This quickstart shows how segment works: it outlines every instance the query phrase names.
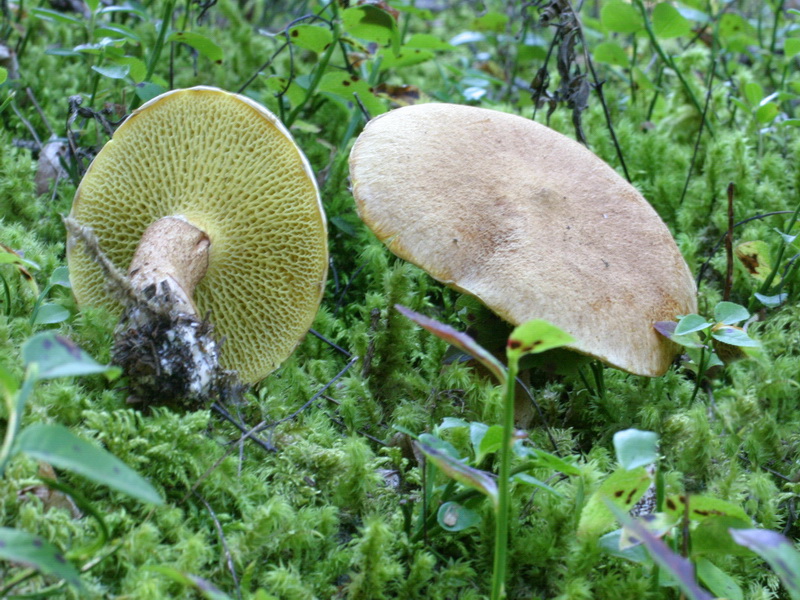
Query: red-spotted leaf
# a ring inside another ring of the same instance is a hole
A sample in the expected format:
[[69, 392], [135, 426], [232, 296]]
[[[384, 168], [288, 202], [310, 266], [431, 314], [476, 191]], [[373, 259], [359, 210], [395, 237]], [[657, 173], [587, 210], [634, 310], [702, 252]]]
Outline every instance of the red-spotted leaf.
[[652, 482], [652, 476], [644, 466], [630, 470], [621, 468], [612, 473], [592, 495], [583, 508], [578, 527], [578, 536], [584, 538], [598, 537], [613, 527], [615, 520], [614, 515], [609, 508], [609, 503], [620, 510], [627, 512], [633, 507], [644, 494]]
[[677, 520], [681, 519], [686, 509], [687, 500], [689, 507], [689, 520], [699, 522], [714, 517], [730, 517], [738, 519], [747, 524], [752, 524], [751, 519], [740, 506], [710, 496], [688, 495], [679, 494], [667, 497], [664, 506], [665, 512]]
[[82, 587], [77, 569], [68, 561], [57, 547], [37, 535], [15, 529], [0, 527], [0, 559], [31, 565], [38, 571], [46, 575], [51, 575], [67, 581], [71, 585], [78, 588]]
[[539, 353], [555, 348], [561, 347], [576, 341], [571, 335], [547, 321], [539, 319], [534, 319], [517, 326], [510, 335], [507, 346], [508, 361], [519, 361], [524, 355]]
[[499, 383], [505, 384], [506, 378], [506, 370], [499, 360], [475, 342], [470, 336], [451, 327], [398, 304], [394, 307], [402, 314], [433, 334], [449, 343], [460, 350], [476, 359], [496, 377]]
[[223, 52], [222, 48], [209, 38], [203, 35], [193, 32], [174, 32], [167, 37], [167, 41], [183, 43], [188, 45], [198, 51], [199, 53], [213, 62], [221, 65], [223, 58]]
[[333, 34], [329, 28], [315, 25], [302, 24], [292, 27], [289, 31], [289, 38], [292, 44], [319, 54], [325, 51], [333, 41]]

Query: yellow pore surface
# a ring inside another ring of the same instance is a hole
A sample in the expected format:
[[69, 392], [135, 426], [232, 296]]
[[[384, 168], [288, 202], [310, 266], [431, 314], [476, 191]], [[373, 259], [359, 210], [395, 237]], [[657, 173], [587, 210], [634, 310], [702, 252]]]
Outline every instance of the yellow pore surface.
[[[126, 272], [143, 231], [157, 219], [167, 216], [182, 216], [209, 235], [211, 242], [209, 269], [193, 295], [201, 318], [209, 314], [218, 336], [226, 337], [222, 353], [223, 367], [236, 370], [244, 382], [256, 382], [271, 372], [291, 353], [310, 326], [319, 306], [327, 270], [327, 241], [325, 220], [313, 175], [304, 156], [275, 116], [249, 99], [211, 88], [195, 88], [167, 93], [141, 107], [118, 130], [93, 161], [76, 194], [71, 215], [81, 224], [93, 228], [104, 253], [117, 267]], [[80, 305], [100, 305], [117, 312], [122, 309], [110, 293], [99, 267], [87, 256], [81, 244], [69, 244], [68, 259], [74, 293]]]

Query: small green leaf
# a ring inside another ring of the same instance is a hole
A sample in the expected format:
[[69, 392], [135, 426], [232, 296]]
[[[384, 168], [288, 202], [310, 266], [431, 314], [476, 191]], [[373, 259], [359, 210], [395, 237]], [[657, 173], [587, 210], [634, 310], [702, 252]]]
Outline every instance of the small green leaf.
[[761, 347], [760, 342], [752, 338], [744, 331], [733, 326], [718, 326], [712, 330], [712, 337], [716, 340], [733, 346], [744, 347]]
[[477, 512], [465, 507], [457, 502], [450, 501], [442, 504], [437, 513], [437, 521], [441, 527], [447, 531], [455, 532], [463, 530], [481, 523], [481, 517]]
[[15, 529], [0, 527], [0, 558], [9, 561], [29, 564], [42, 574], [55, 576], [66, 581], [71, 585], [78, 588], [82, 587], [78, 571], [65, 557], [57, 547], [39, 536]]
[[45, 303], [40, 305], [33, 320], [33, 324], [54, 324], [66, 321], [70, 316], [69, 310], [59, 304], [51, 303]]
[[779, 294], [775, 295], [764, 295], [759, 293], [755, 293], [754, 295], [756, 299], [760, 301], [763, 305], [769, 308], [774, 308], [779, 306], [785, 302], [788, 298], [788, 294], [784, 293]]
[[701, 557], [695, 560], [695, 565], [698, 579], [718, 598], [724, 598], [728, 600], [744, 600], [744, 595], [741, 589], [735, 581], [727, 574], [705, 558]]
[[629, 470], [655, 463], [658, 457], [658, 436], [655, 432], [642, 431], [635, 429], [628, 429], [614, 433], [613, 440], [617, 458], [624, 469]]
[[504, 384], [506, 380], [506, 370], [497, 358], [479, 345], [468, 335], [440, 322], [415, 312], [397, 303], [394, 307], [402, 314], [433, 334], [449, 343], [477, 360], [491, 373], [495, 376], [500, 384]]
[[462, 462], [445, 453], [438, 450], [427, 444], [420, 442], [414, 442], [422, 453], [447, 476], [470, 488], [476, 489], [490, 498], [496, 511], [498, 502], [498, 492], [496, 482], [489, 473], [469, 467]]
[[7, 80], [8, 72], [6, 68], [0, 67], [0, 84], [2, 84]]
[[408, 48], [403, 46], [396, 54], [390, 51], [382, 51], [377, 54], [381, 57], [380, 69], [383, 71], [417, 65], [432, 59], [435, 55], [432, 51], [416, 48]]
[[124, 79], [128, 74], [130, 70], [130, 65], [118, 65], [96, 66], [92, 65], [91, 69], [100, 74], [111, 79]]
[[60, 468], [70, 470], [98, 483], [120, 491], [142, 501], [159, 505], [164, 502], [151, 484], [112, 454], [87, 442], [71, 433], [68, 429], [60, 425], [52, 425], [37, 423], [26, 427], [19, 435], [16, 442], [16, 450]]
[[58, 11], [44, 8], [33, 8], [30, 12], [30, 14], [39, 19], [46, 21], [74, 25], [82, 28], [83, 24], [83, 18], [62, 13]]
[[516, 454], [521, 457], [531, 459], [537, 468], [548, 468], [566, 475], [572, 476], [576, 476], [580, 474], [579, 468], [574, 464], [554, 455], [539, 449], [530, 447], [525, 445], [520, 441], [512, 446]]
[[394, 52], [398, 52], [400, 48], [400, 33], [394, 17], [389, 13], [375, 5], [369, 4], [355, 6], [345, 9], [341, 14], [344, 29], [350, 34], [357, 38], [378, 43], [383, 46], [391, 44]]
[[714, 319], [718, 322], [728, 325], [732, 325], [749, 318], [750, 314], [746, 308], [738, 304], [726, 301], [721, 301], [715, 306], [714, 313]]
[[67, 288], [71, 288], [71, 285], [69, 277], [69, 272], [67, 266], [61, 266], [54, 269], [49, 279], [49, 286], [59, 286]]
[[333, 41], [333, 35], [330, 29], [327, 27], [312, 25], [302, 24], [291, 28], [288, 33], [291, 43], [301, 48], [307, 49], [319, 54], [325, 51]]
[[146, 102], [168, 91], [162, 86], [152, 82], [141, 82], [137, 83], [134, 90], [138, 98], [144, 102]]
[[784, 38], [784, 55], [787, 60], [789, 60], [793, 58], [800, 53], [800, 38]]
[[780, 111], [778, 104], [771, 102], [762, 105], [757, 108], [755, 113], [755, 117], [758, 122], [762, 124], [767, 124], [773, 121], [778, 115]]
[[443, 453], [456, 460], [461, 460], [460, 453], [451, 443], [429, 433], [424, 433], [414, 437], [420, 442], [442, 453]]
[[440, 425], [436, 429], [436, 431], [440, 431], [448, 429], [464, 427], [469, 427], [470, 423], [462, 419], [453, 417], [445, 417]]
[[37, 334], [28, 339], [22, 346], [22, 356], [25, 364], [37, 363], [39, 367], [38, 380], [69, 376], [79, 376], [95, 374], [103, 374], [112, 379], [119, 375], [118, 367], [99, 364], [80, 348], [70, 340], [51, 331], [46, 331]]
[[640, 13], [630, 4], [617, 0], [613, 0], [603, 3], [600, 16], [600, 20], [603, 27], [609, 31], [619, 33], [634, 33], [643, 28], [643, 24]]
[[318, 86], [318, 91], [333, 94], [354, 105], [356, 93], [372, 117], [384, 113], [387, 109], [383, 101], [376, 97], [366, 80], [362, 79], [356, 75], [351, 75], [345, 72], [330, 72], [323, 74]]
[[109, 59], [116, 64], [128, 66], [129, 70], [129, 75], [134, 82], [138, 84], [142, 82], [146, 75], [147, 67], [143, 61], [133, 56], [122, 56]]
[[620, 45], [615, 42], [610, 41], [598, 44], [594, 49], [593, 56], [597, 62], [614, 65], [626, 68], [630, 67], [630, 61], [625, 51]]
[[515, 473], [511, 478], [513, 480], [528, 485], [534, 486], [554, 494], [559, 497], [563, 496], [559, 492], [552, 487], [527, 473]]
[[712, 325], [712, 323], [707, 322], [704, 318], [696, 314], [690, 314], [681, 318], [674, 332], [674, 335], [679, 336], [685, 335], [706, 329]]
[[651, 483], [652, 477], [644, 466], [630, 470], [620, 468], [610, 475], [592, 495], [582, 509], [578, 529], [578, 537], [587, 538], [599, 537], [614, 525], [615, 519], [607, 503], [609, 503], [627, 513], [644, 494]]
[[502, 447], [503, 431], [503, 427], [499, 425], [491, 425], [485, 432], [479, 441], [476, 464], [480, 464], [484, 458], [484, 457], [497, 451]]
[[195, 575], [183, 572], [173, 567], [164, 565], [152, 565], [143, 567], [144, 569], [162, 574], [189, 589], [193, 589], [201, 595], [207, 600], [232, 600], [230, 596], [221, 591], [208, 581]]
[[502, 33], [505, 29], [509, 19], [508, 15], [500, 12], [490, 11], [477, 18], [473, 22], [473, 27], [479, 31], [487, 31], [497, 33]]
[[555, 348], [561, 347], [576, 342], [573, 337], [556, 326], [544, 320], [534, 319], [517, 326], [510, 335], [507, 346], [507, 354], [509, 361], [518, 360], [526, 355], [540, 353]]
[[750, 82], [745, 85], [743, 90], [744, 96], [749, 105], [754, 107], [758, 106], [764, 96], [764, 92], [762, 86], [755, 82]]
[[213, 62], [218, 64], [222, 63], [223, 57], [223, 52], [222, 48], [209, 38], [203, 35], [193, 32], [174, 32], [167, 37], [167, 41], [172, 42], [177, 42], [186, 44], [198, 51], [202, 55]]
[[403, 44], [403, 48], [431, 50], [455, 50], [455, 46], [452, 45], [432, 34], [418, 33], [413, 35]]
[[651, 563], [651, 560], [645, 547], [641, 544], [632, 546], [627, 544], [624, 548], [621, 545], [623, 529], [618, 529], [602, 536], [599, 540], [598, 544], [601, 549], [615, 556], [641, 564]]
[[731, 528], [730, 534], [737, 543], [748, 548], [763, 558], [772, 568], [779, 577], [793, 600], [800, 600], [800, 555], [789, 539], [776, 532], [759, 529], [735, 529]]
[[673, 38], [688, 35], [691, 31], [691, 26], [688, 20], [680, 14], [678, 10], [668, 2], [663, 2], [656, 5], [653, 11], [652, 16], [653, 30], [656, 36], [660, 38]]

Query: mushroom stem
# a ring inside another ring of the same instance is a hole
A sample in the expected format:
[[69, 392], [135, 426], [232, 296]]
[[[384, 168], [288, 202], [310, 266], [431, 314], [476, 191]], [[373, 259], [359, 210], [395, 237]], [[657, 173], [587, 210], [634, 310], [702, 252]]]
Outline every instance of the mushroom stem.
[[210, 239], [206, 233], [193, 225], [184, 218], [171, 216], [159, 219], [150, 225], [144, 232], [132, 259], [128, 274], [129, 280], [135, 289], [142, 291], [153, 285], [160, 293], [168, 291], [173, 304], [171, 308], [185, 314], [194, 315], [198, 312], [191, 298], [195, 288], [206, 272], [209, 262]]

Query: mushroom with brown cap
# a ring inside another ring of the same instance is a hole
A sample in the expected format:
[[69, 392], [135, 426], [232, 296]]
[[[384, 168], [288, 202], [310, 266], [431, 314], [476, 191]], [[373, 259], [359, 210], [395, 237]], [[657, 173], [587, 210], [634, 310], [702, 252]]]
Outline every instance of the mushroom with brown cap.
[[[132, 394], [141, 399], [200, 401], [213, 393], [222, 371], [235, 370], [243, 382], [255, 383], [271, 372], [292, 352], [310, 326], [320, 303], [327, 272], [327, 242], [326, 223], [313, 171], [289, 133], [272, 113], [248, 98], [207, 86], [168, 92], [144, 104], [123, 123], [93, 161], [77, 191], [69, 220], [70, 230], [91, 243], [84, 244], [71, 234], [67, 249], [72, 287], [79, 305], [98, 305], [125, 315], [116, 331], [115, 358], [131, 376]], [[115, 268], [128, 267], [126, 282], [108, 286]], [[226, 339], [217, 367], [218, 337]], [[204, 319], [210, 314], [215, 333]]]
[[476, 107], [433, 103], [399, 108], [371, 120], [353, 146], [350, 161], [352, 188], [360, 217], [394, 254], [423, 268], [437, 280], [477, 298], [500, 317], [515, 325], [533, 318], [544, 318], [573, 335], [577, 342], [567, 347], [631, 373], [656, 377], [666, 372], [678, 348], [657, 334], [652, 323], [697, 311], [694, 280], [667, 227], [641, 194], [598, 157], [578, 143], [542, 125], [518, 116]]

